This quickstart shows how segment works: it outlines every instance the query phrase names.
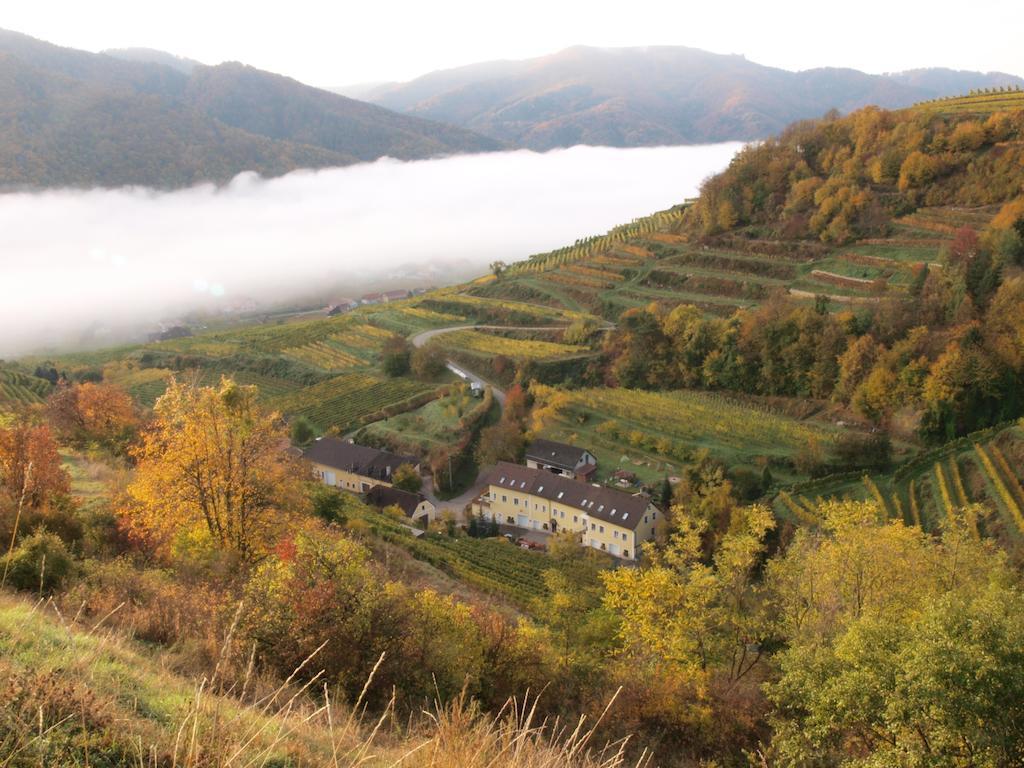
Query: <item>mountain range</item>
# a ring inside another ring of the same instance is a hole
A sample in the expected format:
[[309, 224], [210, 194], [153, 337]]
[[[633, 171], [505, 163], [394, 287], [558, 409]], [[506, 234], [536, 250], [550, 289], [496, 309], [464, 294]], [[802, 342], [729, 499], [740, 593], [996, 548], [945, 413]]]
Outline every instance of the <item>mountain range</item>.
[[794, 120], [819, 116], [832, 108], [845, 112], [870, 103], [892, 108], [972, 89], [1024, 85], [1024, 79], [1012, 75], [932, 69], [881, 75], [831, 68], [794, 72], [763, 66], [736, 55], [721, 55], [684, 47], [620, 48], [576, 47], [531, 60], [486, 62], [428, 74], [407, 83], [371, 84], [327, 91], [233, 61], [211, 66], [153, 49], [126, 48], [94, 53], [56, 46], [15, 32], [0, 30], [0, 189], [140, 185], [169, 190], [202, 182], [226, 182], [244, 170], [271, 177], [297, 169], [341, 166], [388, 156], [405, 160], [524, 147], [539, 150], [582, 144], [630, 147], [759, 139], [777, 132]]
[[389, 156], [406, 159], [498, 149], [501, 143], [466, 130], [395, 112], [299, 83], [292, 79], [236, 63], [206, 66], [157, 51], [130, 49], [98, 54], [60, 47], [14, 32], [0, 31], [0, 187], [27, 187], [140, 185], [170, 189], [204, 181], [225, 182], [244, 170], [270, 177], [296, 169], [337, 166]]
[[895, 109], [940, 96], [961, 94], [976, 88], [1024, 85], [1022, 78], [1002, 73], [981, 73], [935, 68], [875, 76], [851, 69], [822, 68], [796, 72], [760, 65], [738, 55], [722, 55], [685, 47], [606, 48], [576, 46], [548, 56], [518, 61], [493, 61], [430, 73], [409, 82], [337, 89], [395, 111], [456, 125], [513, 145], [540, 150], [582, 144], [624, 147], [683, 144], [756, 139], [777, 133], [793, 121], [818, 116], [834, 108], [844, 113], [869, 104]]

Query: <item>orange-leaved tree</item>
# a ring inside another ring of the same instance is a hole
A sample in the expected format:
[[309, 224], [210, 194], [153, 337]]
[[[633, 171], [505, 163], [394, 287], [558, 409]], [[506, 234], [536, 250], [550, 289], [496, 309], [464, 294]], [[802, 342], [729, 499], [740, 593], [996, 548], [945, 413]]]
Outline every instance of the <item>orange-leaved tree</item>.
[[69, 493], [69, 477], [62, 467], [56, 444], [49, 428], [45, 426], [34, 426], [23, 422], [6, 429], [0, 429], [0, 493], [5, 493], [16, 503], [22, 502], [31, 507], [41, 507], [54, 496]]
[[179, 546], [204, 546], [239, 556], [246, 561], [256, 560], [269, 550], [296, 515], [304, 497], [299, 488], [301, 469], [284, 451], [288, 443], [284, 426], [278, 414], [264, 411], [257, 402], [257, 389], [224, 378], [218, 387], [199, 387], [172, 380], [165, 394], [155, 403], [155, 420], [134, 453], [138, 465], [134, 480], [129, 486], [123, 512], [132, 528], [160, 549], [175, 551]]
[[52, 394], [47, 402], [47, 413], [50, 423], [64, 441], [81, 443], [92, 441], [122, 449], [131, 441], [139, 424], [139, 418], [130, 396], [126, 391], [112, 384], [87, 382], [79, 384], [63, 384]]

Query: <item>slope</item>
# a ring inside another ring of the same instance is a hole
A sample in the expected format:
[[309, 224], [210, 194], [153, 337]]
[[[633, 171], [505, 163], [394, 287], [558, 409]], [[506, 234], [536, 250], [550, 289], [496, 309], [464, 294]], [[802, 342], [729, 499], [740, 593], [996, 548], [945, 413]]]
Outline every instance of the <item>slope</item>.
[[829, 68], [795, 72], [763, 66], [736, 55], [720, 55], [686, 47], [596, 48], [577, 46], [546, 57], [520, 61], [495, 61], [431, 73], [407, 83], [380, 86], [365, 93], [365, 98], [388, 108], [459, 125], [505, 141], [541, 150], [580, 143], [619, 146], [641, 146], [755, 139], [776, 133], [794, 120], [818, 116], [832, 108], [848, 111], [867, 104], [898, 108], [928, 98], [972, 88], [1024, 84], [1024, 80], [999, 73], [956, 73], [947, 77], [931, 70], [892, 76], [869, 75], [855, 70]]
[[464, 130], [436, 124], [306, 86], [291, 79], [236, 64], [175, 66], [160, 56], [119, 53], [118, 57], [58, 47], [14, 32], [0, 31], [0, 177], [0, 187], [105, 186], [136, 184], [168, 189], [206, 181], [225, 182], [244, 170], [270, 177], [296, 169], [338, 166], [388, 155], [405, 159], [496, 149], [499, 144]]

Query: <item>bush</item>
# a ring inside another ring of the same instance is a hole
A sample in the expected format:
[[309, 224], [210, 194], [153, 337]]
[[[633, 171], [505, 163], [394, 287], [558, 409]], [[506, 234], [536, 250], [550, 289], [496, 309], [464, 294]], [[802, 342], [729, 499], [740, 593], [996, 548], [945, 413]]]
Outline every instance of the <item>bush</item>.
[[65, 585], [72, 575], [75, 567], [73, 558], [62, 540], [56, 535], [41, 529], [23, 539], [15, 550], [2, 558], [2, 566], [7, 575], [6, 583], [20, 590], [52, 593]]
[[314, 514], [329, 523], [334, 523], [344, 526], [347, 522], [347, 517], [344, 513], [345, 505], [345, 500], [341, 493], [333, 488], [316, 482], [312, 487], [310, 494], [311, 507]]
[[303, 416], [299, 416], [292, 422], [290, 431], [292, 442], [297, 445], [303, 446], [308, 444], [315, 438], [315, 430], [311, 423]]
[[410, 364], [412, 372], [419, 379], [431, 380], [439, 378], [444, 372], [446, 363], [444, 351], [437, 343], [431, 343], [416, 349], [412, 352]]
[[393, 335], [385, 341], [382, 351], [382, 369], [388, 376], [395, 377], [407, 374], [410, 369], [411, 346], [403, 336]]
[[422, 485], [422, 479], [419, 474], [412, 465], [405, 463], [396, 468], [392, 477], [392, 481], [395, 488], [413, 493], [418, 492]]

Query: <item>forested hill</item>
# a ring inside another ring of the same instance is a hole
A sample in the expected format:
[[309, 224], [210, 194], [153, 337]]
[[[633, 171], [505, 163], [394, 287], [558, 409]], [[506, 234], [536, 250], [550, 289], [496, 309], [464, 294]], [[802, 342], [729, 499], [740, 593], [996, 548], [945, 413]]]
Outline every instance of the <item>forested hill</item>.
[[844, 68], [823, 68], [794, 72], [762, 65], [737, 55], [723, 55], [686, 47], [601, 48], [578, 46], [547, 56], [521, 61], [494, 61], [430, 73], [412, 81], [350, 91], [355, 95], [394, 110], [462, 126], [503, 141], [540, 150], [573, 145], [646, 146], [758, 139], [778, 133], [794, 120], [816, 117], [835, 107], [844, 113], [871, 104], [887, 108], [904, 107], [921, 100], [983, 88], [1024, 84], [1021, 78], [1001, 73], [965, 72], [936, 68], [886, 75], [875, 75]]
[[204, 181], [223, 182], [248, 169], [270, 177], [299, 168], [320, 168], [376, 159], [385, 155], [405, 159], [498, 149], [499, 143], [468, 131], [409, 116], [310, 87], [288, 78], [234, 63], [211, 67], [130, 51], [106, 55], [63, 48], [13, 32], [0, 31], [0, 187], [111, 186], [134, 184], [170, 189]]

